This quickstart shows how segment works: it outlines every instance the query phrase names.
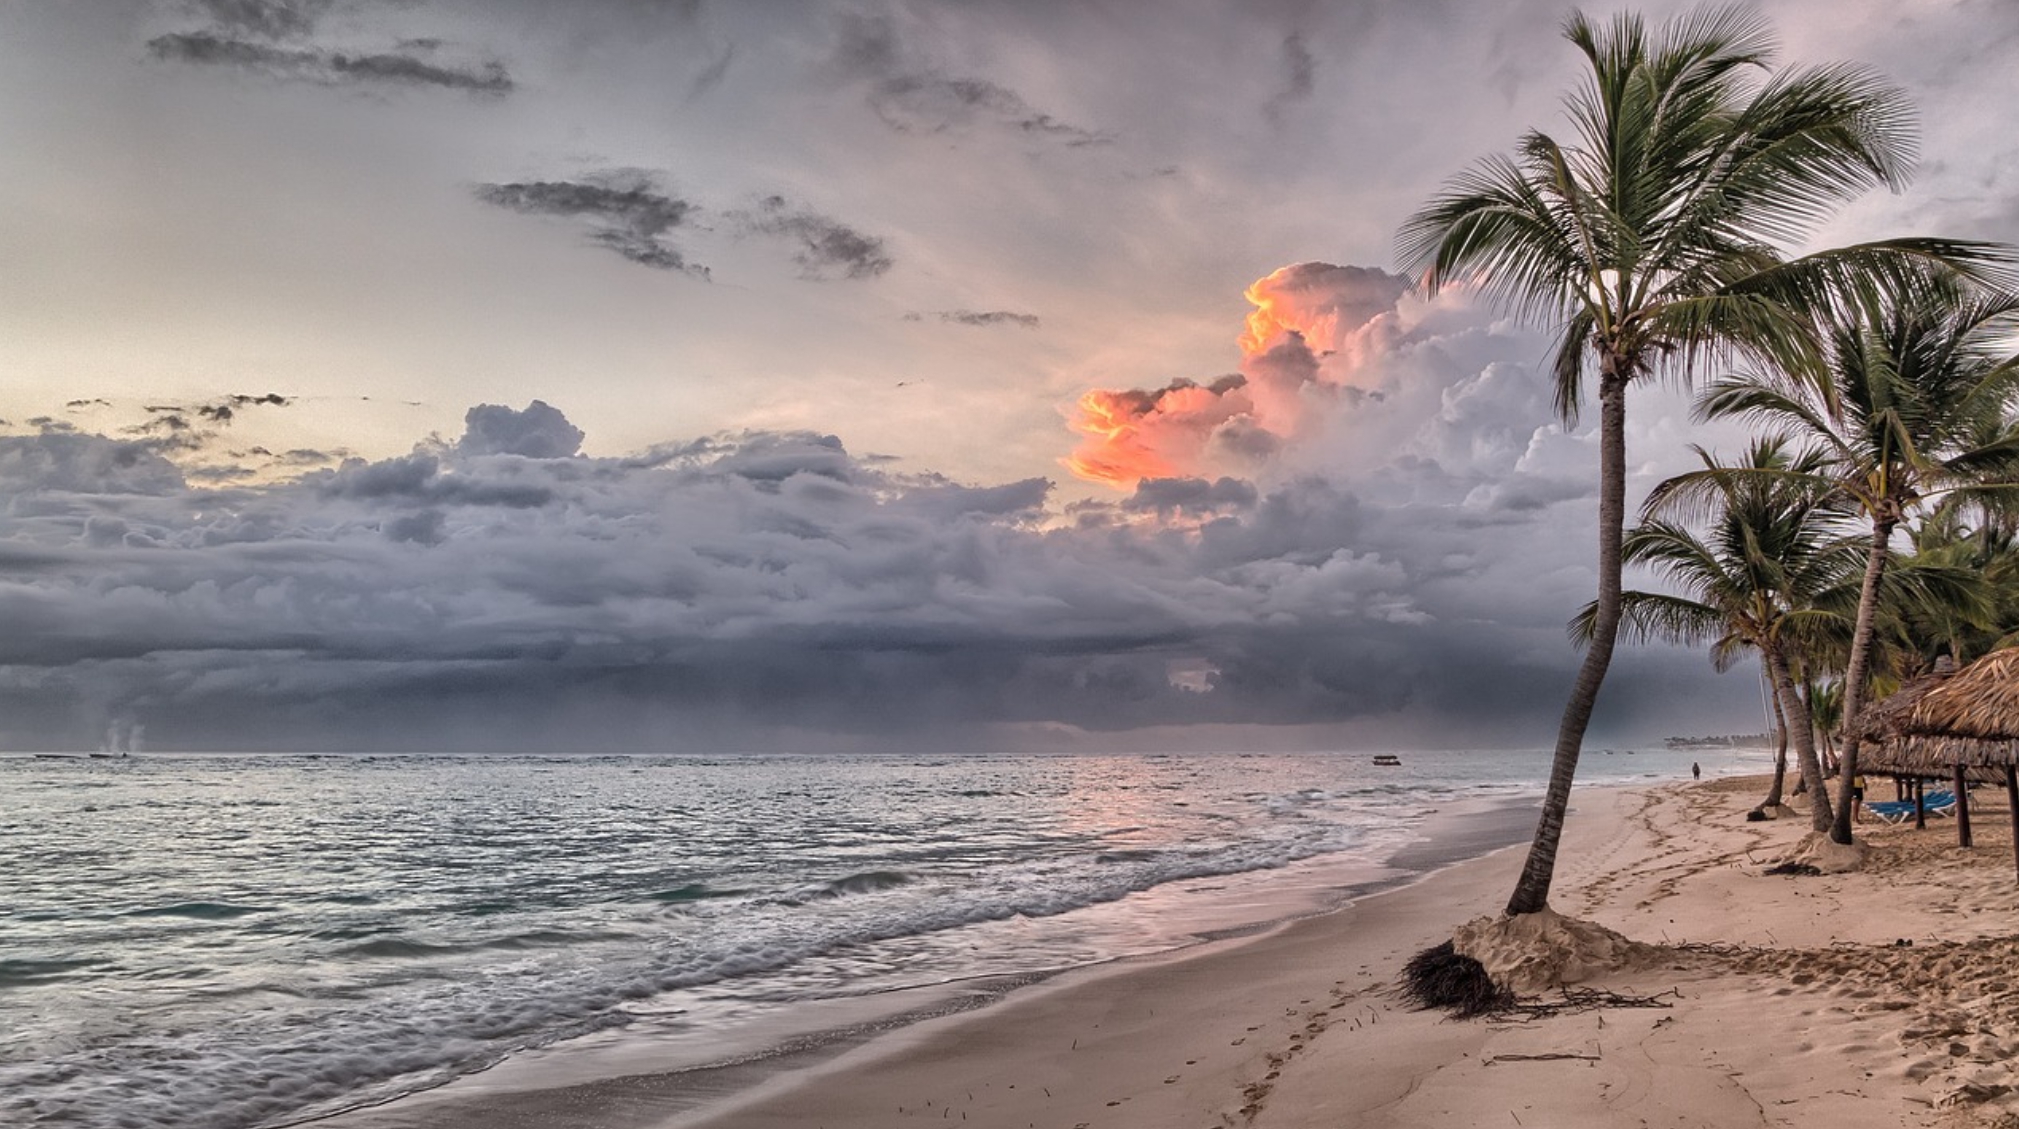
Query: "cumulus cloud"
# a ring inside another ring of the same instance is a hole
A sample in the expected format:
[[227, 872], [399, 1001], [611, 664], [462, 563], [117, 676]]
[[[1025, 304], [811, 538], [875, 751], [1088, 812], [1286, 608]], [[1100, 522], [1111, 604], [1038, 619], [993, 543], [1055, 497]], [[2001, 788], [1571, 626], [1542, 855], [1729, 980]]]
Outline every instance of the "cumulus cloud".
[[847, 79], [866, 85], [869, 105], [884, 125], [899, 133], [942, 133], [983, 123], [1073, 147], [1105, 144], [1109, 137], [1059, 119], [1032, 106], [1021, 94], [1006, 86], [983, 78], [950, 74], [928, 61], [915, 57], [888, 16], [850, 15], [840, 18], [832, 63]]
[[1156, 390], [1094, 389], [1080, 398], [1070, 426], [1087, 440], [1065, 462], [1081, 478], [1126, 488], [1140, 479], [1198, 473], [1222, 464], [1249, 471], [1291, 441], [1308, 436], [1329, 413], [1383, 397], [1383, 359], [1397, 347], [1395, 316], [1408, 281], [1377, 269], [1309, 262], [1283, 267], [1250, 286], [1245, 295], [1254, 307], [1238, 340], [1242, 358], [1239, 372], [1204, 384], [1184, 377]]
[[287, 47], [217, 31], [163, 34], [148, 41], [148, 50], [157, 60], [240, 69], [280, 79], [329, 84], [447, 88], [485, 95], [503, 95], [516, 86], [503, 64], [493, 60], [468, 65], [436, 62], [409, 51], [345, 51], [312, 47]]
[[1132, 495], [1123, 502], [1123, 509], [1153, 512], [1165, 517], [1187, 514], [1195, 515], [1244, 510], [1253, 506], [1260, 498], [1253, 483], [1222, 476], [1213, 482], [1202, 478], [1146, 479], [1138, 483]]
[[[261, 475], [194, 461], [160, 435], [91, 435], [54, 419], [40, 433], [0, 438], [0, 617], [0, 711], [14, 745], [96, 744], [108, 711], [146, 727], [159, 748], [762, 748], [817, 732], [873, 744], [1035, 740], [1217, 725], [1296, 726], [1466, 744], [1543, 744], [1577, 658], [1562, 623], [1591, 596], [1592, 434], [1555, 423], [1538, 365], [1548, 345], [1451, 292], [1427, 302], [1377, 270], [1304, 263], [1258, 281], [1241, 338], [1241, 371], [1212, 380], [1100, 393], [1115, 433], [1087, 436], [1098, 452], [1118, 453], [1117, 494], [1057, 504], [1049, 480], [965, 483], [852, 451], [836, 434], [753, 430], [677, 439], [621, 456], [584, 455], [585, 434], [552, 403], [473, 406], [459, 436], [372, 461], [319, 450], [244, 450]], [[1720, 691], [1725, 709], [1750, 697], [1738, 682], [1713, 683], [1700, 654], [1661, 648], [1623, 655], [1601, 708], [1601, 726], [1689, 728]], [[150, 408], [190, 432], [287, 399], [249, 394]]]
[[[1492, 729], [1542, 732], [1574, 657], [1560, 622], [1587, 595], [1588, 575], [1560, 539], [1520, 536], [1533, 510], [1464, 506], [1462, 498], [1396, 498], [1315, 473], [1264, 484], [1227, 476], [1148, 478], [1118, 501], [1081, 503], [1062, 524], [1044, 479], [977, 485], [900, 471], [820, 432], [744, 432], [677, 441], [625, 458], [581, 456], [582, 434], [559, 409], [537, 400], [522, 409], [477, 405], [456, 440], [262, 483], [185, 474], [148, 443], [64, 431], [0, 438], [0, 611], [16, 629], [0, 638], [0, 695], [21, 744], [95, 743], [107, 708], [147, 726], [156, 747], [732, 747], [784, 729], [920, 741], [953, 727], [1014, 734], [1031, 725], [1092, 733], [1184, 724], [1339, 724], [1402, 716], [1472, 740]], [[1491, 668], [1490, 692], [1462, 684]], [[1500, 527], [1507, 544], [1479, 551]]]
[[654, 268], [682, 272], [704, 280], [710, 275], [707, 267], [689, 262], [682, 251], [667, 238], [670, 232], [689, 223], [699, 208], [693, 202], [660, 192], [647, 174], [632, 172], [581, 180], [554, 180], [480, 184], [473, 190], [480, 201], [524, 214], [559, 216], [583, 221], [589, 228], [591, 240], [631, 261]]
[[743, 229], [750, 233], [785, 238], [794, 245], [793, 259], [801, 268], [802, 277], [819, 281], [833, 278], [866, 279], [881, 276], [895, 264], [881, 238], [867, 235], [831, 217], [794, 205], [781, 196], [773, 195], [762, 200], [755, 209], [738, 216]]
[[465, 415], [465, 433], [457, 444], [459, 452], [474, 455], [507, 454], [539, 459], [565, 458], [577, 454], [585, 435], [583, 431], [571, 424], [561, 412], [543, 401], [535, 399], [523, 410], [488, 404], [472, 407]]

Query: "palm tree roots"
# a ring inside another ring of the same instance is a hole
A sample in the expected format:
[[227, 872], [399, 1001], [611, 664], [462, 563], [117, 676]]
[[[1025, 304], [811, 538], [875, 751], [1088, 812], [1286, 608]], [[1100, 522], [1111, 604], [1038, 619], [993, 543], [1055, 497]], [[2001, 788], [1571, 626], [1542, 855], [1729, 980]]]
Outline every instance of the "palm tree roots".
[[1458, 1018], [1470, 1018], [1505, 1011], [1515, 1004], [1515, 993], [1494, 983], [1481, 963], [1476, 959], [1458, 954], [1452, 941], [1447, 941], [1416, 954], [1403, 969], [1402, 996], [1420, 1010], [1441, 1009]]

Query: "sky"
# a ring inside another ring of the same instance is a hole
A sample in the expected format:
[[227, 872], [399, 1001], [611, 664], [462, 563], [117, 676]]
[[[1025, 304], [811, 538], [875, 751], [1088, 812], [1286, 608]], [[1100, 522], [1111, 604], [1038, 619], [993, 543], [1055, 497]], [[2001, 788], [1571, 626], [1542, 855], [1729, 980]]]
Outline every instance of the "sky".
[[[1397, 271], [1395, 229], [1445, 178], [1556, 118], [1577, 66], [1556, 3], [963, 0], [95, 0], [87, 5], [0, 0], [0, 330], [0, 748], [663, 750], [1252, 749], [1548, 745], [1578, 657], [1562, 625], [1595, 591], [1595, 436], [1555, 420], [1543, 374], [1549, 335], [1451, 290], [1427, 300]], [[1908, 233], [2019, 240], [2019, 147], [2005, 122], [2019, 95], [2019, 10], [2003, 0], [1779, 0], [1761, 4], [1792, 62], [1856, 61], [1888, 75], [1919, 107], [1923, 156], [1913, 184], [1822, 220], [1814, 245]], [[1642, 645], [1615, 659], [1593, 740], [1761, 730], [1757, 676], [1713, 673], [1701, 652]], [[1628, 423], [1632, 493], [1690, 465], [1689, 443], [1731, 447], [1735, 435], [1693, 422], [1683, 389], [1637, 388]]]

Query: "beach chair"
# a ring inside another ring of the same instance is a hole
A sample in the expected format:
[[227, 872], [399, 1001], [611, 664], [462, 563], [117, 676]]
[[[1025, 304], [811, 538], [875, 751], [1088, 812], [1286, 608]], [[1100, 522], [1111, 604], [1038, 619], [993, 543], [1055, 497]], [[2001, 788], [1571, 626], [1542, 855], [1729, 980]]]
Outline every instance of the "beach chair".
[[[1865, 802], [1865, 810], [1886, 823], [1896, 824], [1914, 819], [1916, 806], [1913, 800]], [[1955, 816], [1958, 799], [1950, 789], [1924, 792], [1923, 803], [1927, 817]]]
[[1913, 800], [1905, 801], [1867, 801], [1863, 806], [1865, 812], [1886, 823], [1893, 824], [1903, 823], [1914, 818], [1915, 806]]

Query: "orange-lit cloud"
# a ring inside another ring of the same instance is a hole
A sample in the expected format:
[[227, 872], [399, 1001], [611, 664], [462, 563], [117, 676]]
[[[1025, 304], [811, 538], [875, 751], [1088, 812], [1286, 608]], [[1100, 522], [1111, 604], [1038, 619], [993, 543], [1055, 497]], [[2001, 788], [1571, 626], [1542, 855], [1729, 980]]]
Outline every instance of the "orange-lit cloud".
[[1222, 466], [1249, 467], [1298, 436], [1314, 402], [1335, 400], [1340, 390], [1364, 383], [1368, 334], [1408, 288], [1406, 280], [1375, 269], [1310, 262], [1283, 267], [1252, 284], [1244, 294], [1254, 307], [1237, 342], [1242, 354], [1240, 372], [1205, 385], [1182, 379], [1155, 390], [1094, 389], [1081, 396], [1069, 425], [1085, 439], [1064, 464], [1079, 478], [1130, 490], [1141, 480], [1207, 473]]
[[1127, 489], [1141, 479], [1173, 477], [1196, 463], [1218, 426], [1252, 413], [1245, 377], [1236, 373], [1204, 386], [1182, 378], [1157, 391], [1092, 389], [1082, 396], [1069, 426], [1087, 439], [1065, 463], [1080, 478]]

